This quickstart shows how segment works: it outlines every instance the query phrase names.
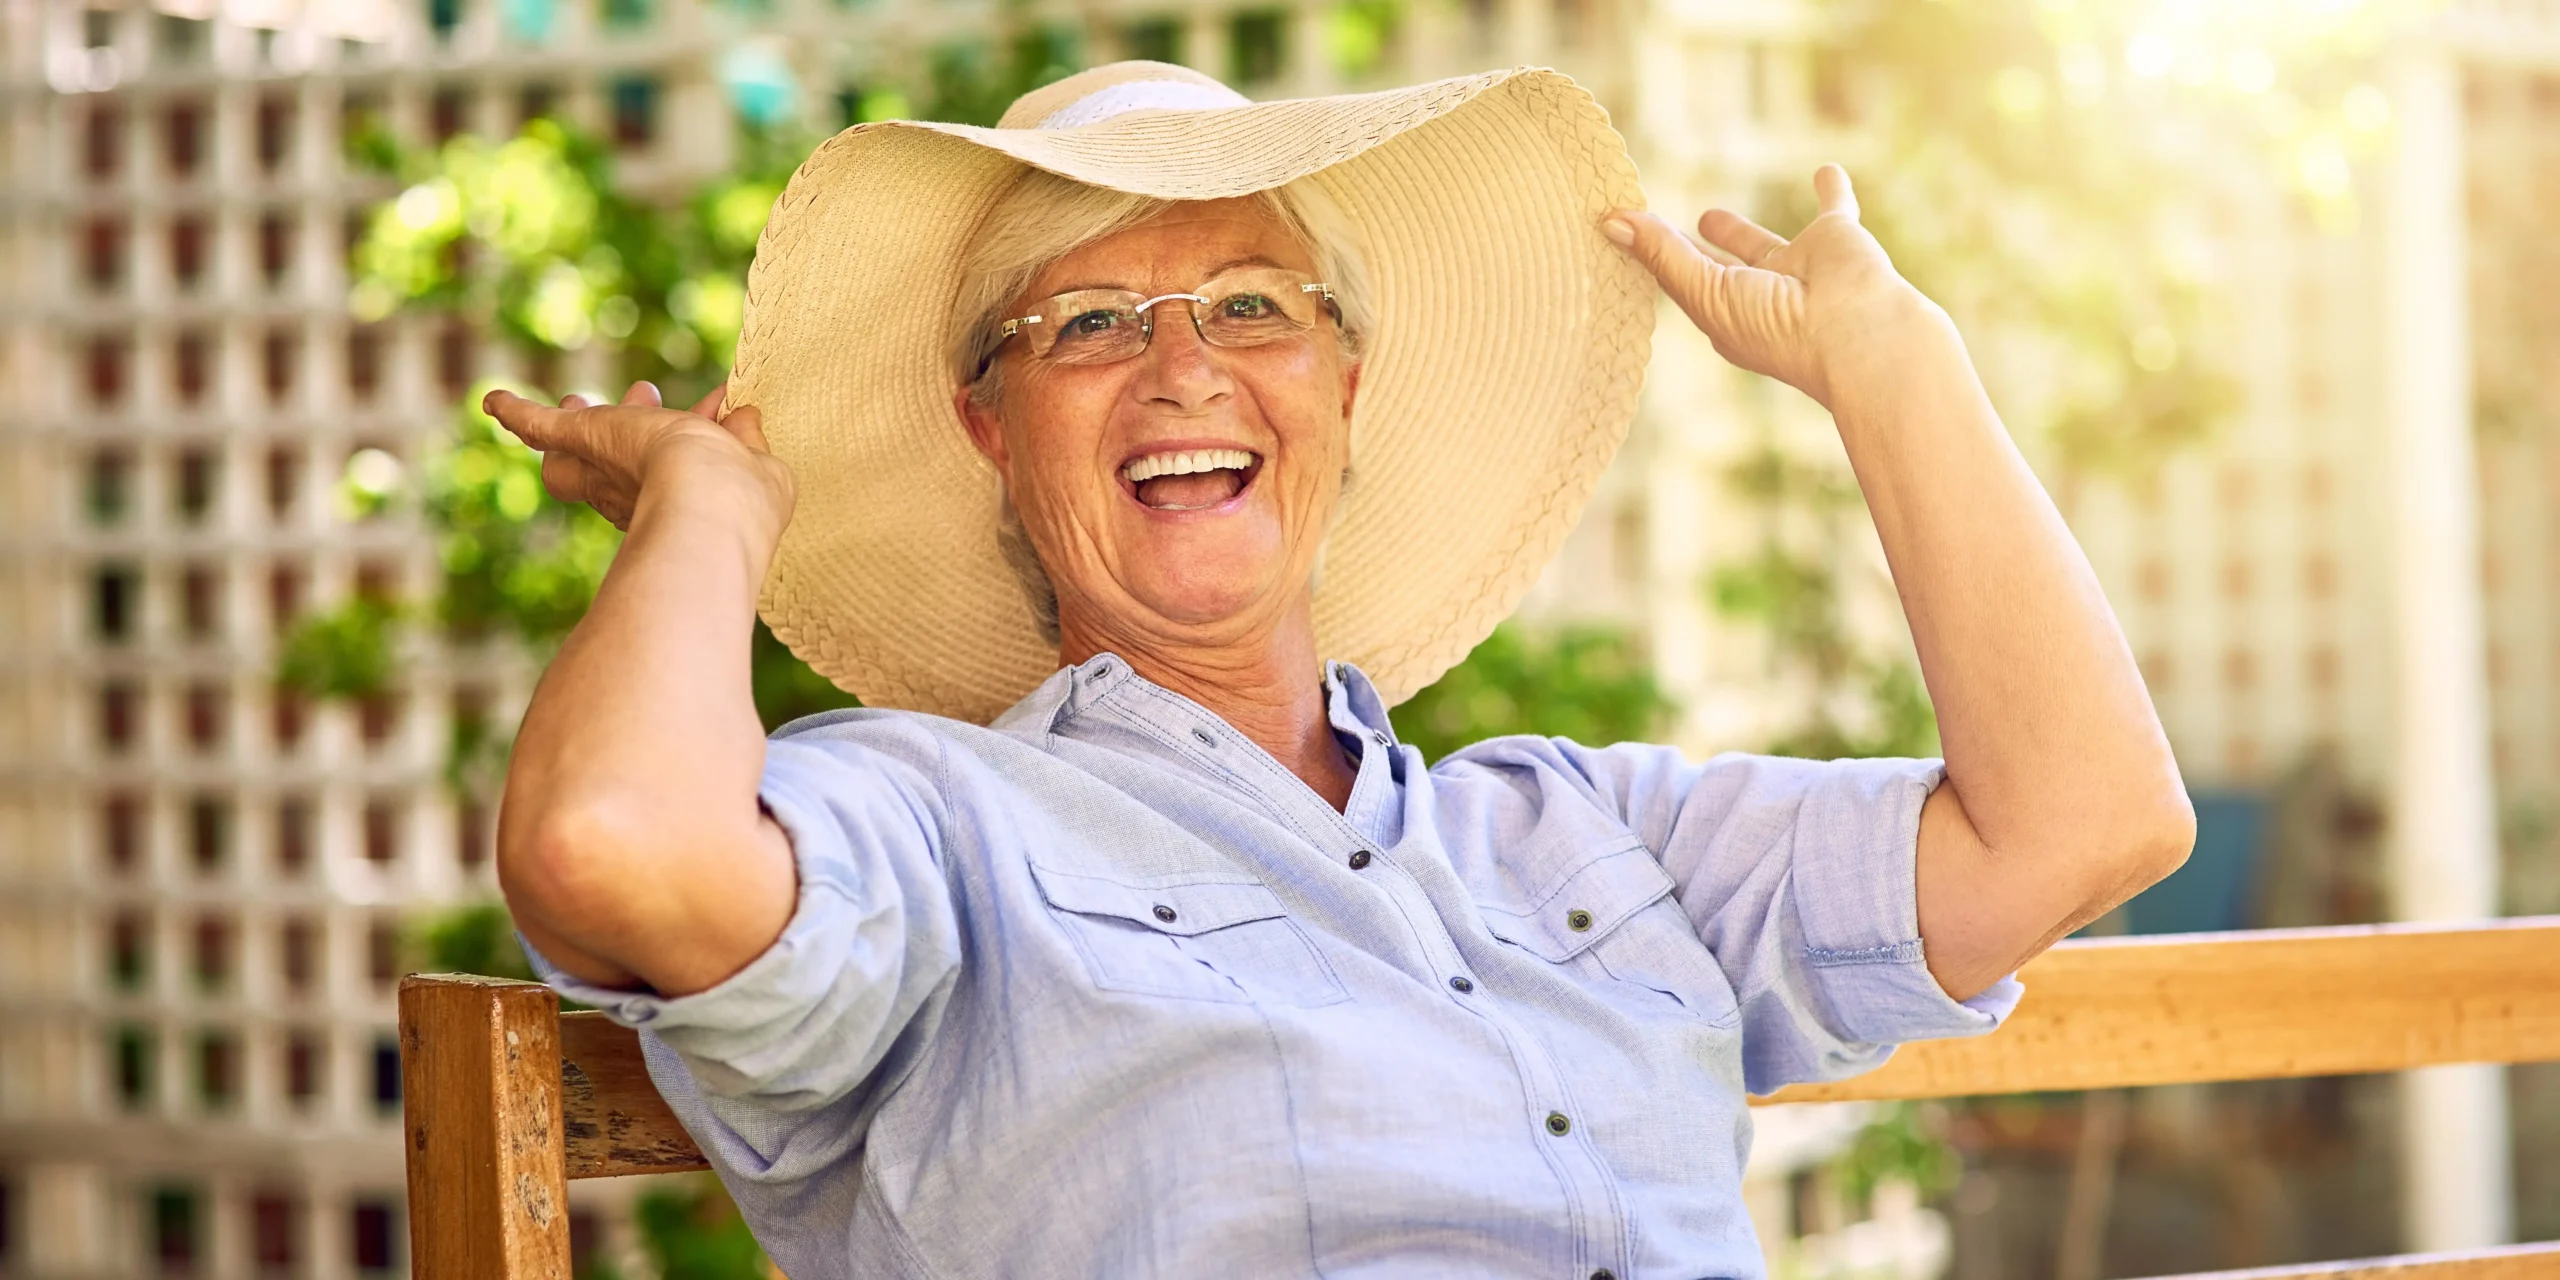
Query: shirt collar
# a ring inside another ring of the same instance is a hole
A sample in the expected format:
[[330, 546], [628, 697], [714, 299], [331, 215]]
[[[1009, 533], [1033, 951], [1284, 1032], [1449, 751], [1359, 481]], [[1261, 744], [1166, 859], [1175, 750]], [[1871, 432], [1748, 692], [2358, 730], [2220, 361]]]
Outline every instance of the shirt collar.
[[[1060, 722], [1083, 711], [1122, 681], [1140, 679], [1120, 656], [1105, 651], [1081, 663], [1061, 668], [991, 724], [998, 731], [1054, 732]], [[1338, 732], [1360, 740], [1363, 754], [1371, 743], [1391, 749], [1398, 744], [1386, 705], [1371, 680], [1352, 663], [1331, 660], [1324, 665], [1324, 679], [1329, 723]]]
[[1391, 749], [1398, 745], [1387, 707], [1374, 685], [1364, 673], [1348, 662], [1333, 661], [1326, 664], [1325, 673], [1329, 721], [1338, 732], [1361, 739], [1363, 755], [1370, 744]]

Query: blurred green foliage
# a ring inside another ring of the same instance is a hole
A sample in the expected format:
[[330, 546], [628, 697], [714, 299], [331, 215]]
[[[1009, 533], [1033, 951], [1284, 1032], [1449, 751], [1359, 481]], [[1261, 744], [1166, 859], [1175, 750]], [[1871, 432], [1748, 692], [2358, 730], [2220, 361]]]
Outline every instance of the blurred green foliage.
[[1381, 71], [1402, 33], [1404, 0], [1346, 0], [1323, 15], [1325, 49], [1335, 69], [1346, 80], [1359, 80]]
[[658, 382], [670, 403], [690, 403], [723, 377], [743, 319], [744, 273], [769, 208], [812, 139], [792, 132], [741, 129], [738, 167], [673, 205], [655, 205], [625, 195], [612, 183], [612, 151], [600, 141], [551, 118], [537, 118], [503, 142], [461, 133], [436, 149], [405, 150], [395, 142], [368, 145], [370, 158], [405, 184], [397, 196], [374, 209], [353, 255], [349, 309], [356, 320], [369, 323], [408, 307], [468, 315], [528, 354], [580, 351], [601, 339], [615, 352], [617, 386], [639, 378]]
[[1030, 90], [1066, 77], [1083, 68], [1081, 41], [1075, 28], [1063, 25], [1012, 25], [989, 37], [950, 42], [933, 50], [928, 59], [928, 86], [922, 118], [985, 126], [994, 126], [1014, 99]]
[[1818, 759], [1884, 756], [1931, 756], [1938, 752], [1937, 722], [1919, 673], [1907, 655], [1858, 641], [1844, 617], [1841, 572], [1853, 561], [1849, 550], [1868, 521], [1859, 492], [1841, 464], [1808, 462], [1767, 443], [1727, 469], [1725, 491], [1757, 512], [1763, 533], [1752, 553], [1717, 565], [1706, 584], [1710, 602], [1718, 615], [1757, 626], [1767, 638], [1772, 679], [1798, 683], [1809, 691], [1798, 722], [1758, 746], [1769, 753]]
[[[2206, 440], [2240, 405], [2240, 385], [2225, 356], [2232, 320], [2209, 238], [2199, 233], [2268, 168], [2369, 145], [2374, 131], [2356, 79], [2332, 65], [2361, 27], [2315, 30], [2317, 21], [2256, 32], [2267, 19], [2242, 13], [2166, 16], [2153, 5], [2058, 5], [2035, 0], [1971, 0], [1881, 5], [1834, 0], [1843, 33], [1828, 73], [1828, 109], [1882, 146], [1880, 157], [1860, 173], [1862, 215], [1915, 284], [1958, 316], [2015, 426], [2034, 433], [2064, 473], [2142, 477], [2171, 453]], [[2352, 217], [2351, 192], [2325, 178], [2294, 183], [2306, 219]], [[2035, 370], [2033, 381], [2000, 377], [2011, 359]], [[1809, 214], [1798, 197], [1783, 219]]]
[[1962, 1158], [1945, 1136], [1945, 1115], [1941, 1106], [1908, 1101], [1880, 1105], [1833, 1167], [1850, 1202], [1865, 1205], [1878, 1185], [1891, 1181], [1910, 1182], [1926, 1196], [1951, 1191], [1962, 1176]]
[[514, 932], [511, 917], [502, 903], [484, 902], [454, 908], [418, 921], [411, 930], [410, 946], [419, 972], [476, 974], [529, 981], [535, 977]]
[[[407, 185], [370, 215], [355, 254], [350, 309], [360, 321], [407, 309], [455, 313], [481, 321], [536, 363], [599, 341], [613, 345], [620, 379], [652, 379], [672, 403], [689, 403], [724, 378], [742, 319], [745, 271], [773, 201], [810, 139], [781, 131], [741, 130], [738, 168], [668, 207], [640, 203], [614, 189], [608, 147], [553, 120], [538, 118], [503, 143], [461, 134], [437, 149], [410, 151], [377, 130], [365, 130], [360, 152]], [[619, 544], [621, 535], [590, 509], [551, 500], [540, 483], [540, 459], [479, 410], [480, 399], [498, 383], [482, 382], [456, 410], [453, 431], [430, 448], [413, 496], [437, 546], [440, 573], [432, 598], [420, 606], [357, 601], [306, 620], [288, 638], [278, 680], [321, 698], [368, 697], [395, 682], [399, 630], [406, 621], [430, 619], [457, 644], [505, 640], [545, 656], [583, 616]], [[771, 640], [758, 622], [754, 678], [767, 724], [852, 701]], [[493, 785], [504, 742], [484, 730], [457, 735], [446, 775], [459, 790]], [[347, 484], [350, 514], [371, 514], [397, 501], [379, 464], [360, 477], [352, 461]]]
[[767, 1280], [774, 1275], [731, 1198], [717, 1180], [708, 1174], [662, 1179], [635, 1199], [634, 1219], [644, 1247], [656, 1261], [660, 1280]]
[[1490, 737], [1519, 733], [1566, 737], [1591, 746], [1650, 737], [1659, 731], [1670, 708], [1653, 678], [1650, 665], [1634, 641], [1618, 628], [1584, 624], [1542, 629], [1506, 621], [1452, 670], [1390, 712], [1397, 735], [1433, 761], [1463, 746]]
[[479, 409], [480, 400], [495, 384], [478, 385], [457, 412], [454, 432], [426, 464], [422, 504], [436, 541], [441, 580], [436, 603], [437, 618], [457, 639], [476, 640], [503, 633], [539, 651], [555, 646], [582, 617], [619, 544], [621, 534], [589, 507], [556, 502], [543, 490], [539, 457]]
[[281, 648], [276, 676], [281, 684], [321, 699], [359, 700], [374, 696], [389, 688], [396, 668], [395, 633], [401, 615], [395, 605], [356, 595], [334, 608], [300, 620], [287, 636]]

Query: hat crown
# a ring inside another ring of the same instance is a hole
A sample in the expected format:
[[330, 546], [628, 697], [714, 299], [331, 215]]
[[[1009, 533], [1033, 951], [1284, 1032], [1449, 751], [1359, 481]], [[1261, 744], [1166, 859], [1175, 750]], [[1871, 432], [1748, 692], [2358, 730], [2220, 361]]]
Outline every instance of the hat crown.
[[1214, 78], [1187, 67], [1153, 61], [1131, 60], [1095, 67], [1025, 93], [1010, 106], [997, 125], [1003, 129], [1066, 129], [1097, 123], [1129, 111], [1157, 109], [1196, 110], [1246, 106], [1252, 101]]

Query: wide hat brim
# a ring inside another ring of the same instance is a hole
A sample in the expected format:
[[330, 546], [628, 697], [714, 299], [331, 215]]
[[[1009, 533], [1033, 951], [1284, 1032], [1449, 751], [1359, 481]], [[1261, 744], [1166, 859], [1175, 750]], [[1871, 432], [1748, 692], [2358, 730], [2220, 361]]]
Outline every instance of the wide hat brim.
[[987, 723], [1060, 665], [997, 541], [1000, 483], [957, 417], [945, 318], [979, 222], [1025, 164], [1093, 185], [1184, 201], [1242, 196], [1312, 176], [1362, 232], [1375, 318], [1352, 425], [1354, 483], [1330, 539], [1312, 613], [1321, 656], [1356, 663], [1392, 705], [1462, 660], [1517, 604], [1574, 525], [1634, 416], [1656, 306], [1652, 281], [1598, 231], [1604, 214], [1644, 203], [1626, 147], [1591, 96], [1559, 72], [1522, 68], [1373, 93], [1195, 109], [1139, 109], [1071, 128], [990, 128], [900, 120], [853, 126], [821, 145], [797, 171], [774, 207], [752, 268], [727, 402], [758, 407], [773, 451], [794, 469], [798, 501], [759, 601], [766, 623], [804, 662], [866, 703]]

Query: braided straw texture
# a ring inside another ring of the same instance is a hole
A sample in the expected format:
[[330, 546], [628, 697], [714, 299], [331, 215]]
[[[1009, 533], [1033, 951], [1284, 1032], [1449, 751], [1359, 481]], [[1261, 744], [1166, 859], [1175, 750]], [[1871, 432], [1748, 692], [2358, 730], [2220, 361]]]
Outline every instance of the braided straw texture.
[[855, 126], [818, 147], [777, 201], [753, 267], [728, 403], [759, 405], [770, 442], [797, 476], [799, 502], [762, 593], [761, 612], [778, 637], [819, 672], [870, 704], [988, 722], [1058, 666], [997, 546], [998, 478], [970, 445], [954, 408], [940, 324], [914, 324], [918, 307], [938, 318], [958, 286], [959, 261], [981, 217], [1023, 163], [1098, 185], [1182, 200], [1240, 196], [1314, 174], [1367, 236], [1377, 319], [1353, 424], [1355, 484], [1331, 540], [1313, 615], [1322, 655], [1358, 664], [1393, 704], [1453, 666], [1516, 606], [1577, 519], [1634, 415], [1655, 315], [1651, 280], [1597, 232], [1603, 214], [1644, 202], [1634, 167], [1600, 107], [1563, 74], [1526, 68], [1388, 91], [1198, 111], [1138, 111], [1072, 130], [989, 129], [901, 121]]

